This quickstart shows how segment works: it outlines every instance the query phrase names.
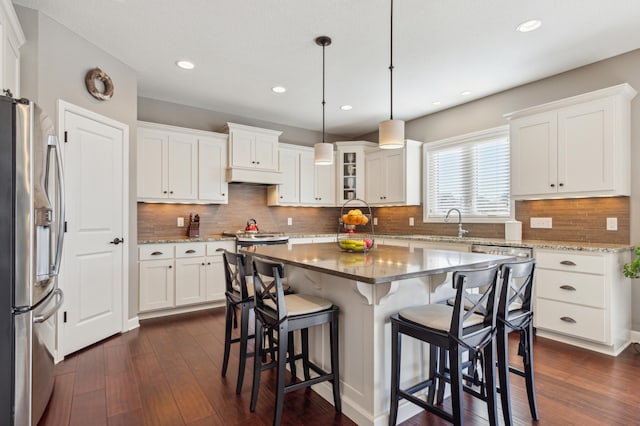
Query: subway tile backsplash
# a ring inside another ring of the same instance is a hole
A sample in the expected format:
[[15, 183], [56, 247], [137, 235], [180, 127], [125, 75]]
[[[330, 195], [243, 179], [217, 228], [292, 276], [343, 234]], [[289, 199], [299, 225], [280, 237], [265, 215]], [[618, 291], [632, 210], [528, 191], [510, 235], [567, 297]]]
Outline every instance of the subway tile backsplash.
[[[186, 237], [189, 214], [200, 214], [200, 235], [204, 237], [227, 231], [235, 231], [244, 229], [247, 219], [255, 218], [261, 231], [279, 231], [291, 233], [337, 233], [340, 208], [268, 207], [266, 186], [233, 184], [229, 187], [229, 205], [165, 204], [138, 203], [138, 239], [142, 240]], [[522, 239], [628, 244], [630, 240], [629, 231], [630, 207], [629, 197], [613, 197], [552, 200], [516, 201], [516, 219], [522, 221]], [[454, 223], [422, 223], [422, 206], [395, 207], [373, 208], [373, 214], [379, 219], [375, 230], [376, 234], [412, 234], [456, 236], [458, 226]], [[485, 238], [504, 238], [504, 224], [467, 224], [463, 218], [464, 228], [470, 231], [469, 236]], [[551, 217], [554, 226], [550, 229], [530, 229], [530, 217]], [[618, 218], [618, 231], [606, 231], [606, 217]], [[176, 227], [178, 217], [185, 217], [185, 228]], [[414, 226], [409, 226], [409, 217], [414, 217]], [[292, 218], [292, 226], [287, 225], [287, 218]]]

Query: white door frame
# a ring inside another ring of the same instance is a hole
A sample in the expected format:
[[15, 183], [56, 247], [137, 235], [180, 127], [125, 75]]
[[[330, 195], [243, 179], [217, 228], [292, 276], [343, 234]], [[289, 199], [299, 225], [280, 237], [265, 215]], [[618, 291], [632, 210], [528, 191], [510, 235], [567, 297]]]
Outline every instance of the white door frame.
[[[129, 330], [129, 272], [130, 268], [129, 255], [129, 249], [131, 242], [129, 231], [129, 184], [130, 176], [129, 153], [129, 126], [125, 124], [89, 110], [59, 99], [58, 102], [58, 135], [62, 149], [62, 156], [64, 161], [65, 145], [64, 140], [65, 118], [65, 113], [70, 112], [115, 128], [122, 130], [123, 138], [123, 207], [127, 207], [123, 212], [122, 222], [124, 242], [122, 248], [123, 263], [121, 280], [122, 284], [121, 292], [122, 298], [122, 323], [121, 332], [125, 332]], [[57, 328], [56, 351], [54, 358], [56, 363], [62, 361], [64, 352], [63, 343], [64, 342], [63, 335], [64, 331], [62, 310], [59, 310], [57, 317]]]

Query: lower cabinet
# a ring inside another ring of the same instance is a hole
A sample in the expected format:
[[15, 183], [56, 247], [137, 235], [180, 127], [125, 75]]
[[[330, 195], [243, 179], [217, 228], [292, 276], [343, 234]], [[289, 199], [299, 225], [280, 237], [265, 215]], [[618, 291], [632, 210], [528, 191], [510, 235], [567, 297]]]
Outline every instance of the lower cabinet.
[[231, 251], [235, 250], [235, 241], [221, 241], [208, 243], [151, 244], [140, 246], [139, 251], [140, 296], [139, 311], [144, 312], [182, 307], [224, 300], [225, 288], [224, 271], [221, 253], [216, 251], [220, 247]]
[[629, 251], [616, 253], [586, 252], [562, 250], [536, 249], [534, 254], [537, 261], [534, 314], [534, 325], [541, 336], [612, 355], [617, 355], [629, 344], [631, 321], [630, 282], [622, 275], [622, 265], [629, 261]]

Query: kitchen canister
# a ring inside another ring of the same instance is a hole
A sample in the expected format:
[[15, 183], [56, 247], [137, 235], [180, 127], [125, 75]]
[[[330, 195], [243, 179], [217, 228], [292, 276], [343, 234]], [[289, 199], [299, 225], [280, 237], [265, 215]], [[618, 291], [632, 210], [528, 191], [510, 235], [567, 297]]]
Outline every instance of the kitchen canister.
[[522, 241], [522, 223], [519, 221], [506, 221], [505, 224], [505, 241]]

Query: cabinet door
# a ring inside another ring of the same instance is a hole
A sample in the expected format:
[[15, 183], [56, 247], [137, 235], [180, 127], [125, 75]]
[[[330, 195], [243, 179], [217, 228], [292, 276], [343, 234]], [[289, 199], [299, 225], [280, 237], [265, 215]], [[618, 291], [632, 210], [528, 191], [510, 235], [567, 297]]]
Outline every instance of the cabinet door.
[[164, 260], [144, 261], [139, 263], [139, 294], [140, 296], [139, 305], [140, 312], [172, 307], [174, 306], [174, 278], [173, 259], [162, 259]]
[[383, 167], [383, 159], [380, 152], [372, 154], [366, 156], [365, 200], [371, 204], [379, 204], [383, 203], [382, 194], [384, 186]]
[[383, 155], [383, 169], [382, 177], [385, 189], [382, 200], [386, 203], [403, 203], [405, 200], [405, 183], [406, 179], [405, 154], [405, 149], [399, 149], [397, 150], [390, 150]]
[[254, 136], [252, 133], [240, 130], [235, 130], [230, 133], [230, 150], [231, 166], [235, 167], [252, 168], [254, 167], [254, 157], [253, 159], [254, 152], [253, 148], [254, 144]]
[[510, 166], [511, 180], [511, 195], [515, 196], [535, 194], [548, 194], [557, 192], [557, 115], [554, 111], [515, 120], [510, 124], [510, 132], [511, 162]]
[[225, 178], [225, 174], [227, 161], [227, 144], [226, 140], [221, 140], [200, 138], [198, 141], [198, 199], [202, 201], [209, 201], [223, 203], [228, 203], [228, 185]]
[[175, 260], [176, 269], [175, 288], [175, 302], [176, 306], [199, 303], [206, 301], [205, 270], [205, 257], [198, 258], [184, 258]]
[[138, 129], [137, 153], [138, 157], [137, 171], [138, 187], [138, 198], [147, 198], [164, 199], [168, 198], [168, 136], [166, 133], [143, 128]]
[[335, 181], [335, 160], [334, 163], [330, 165], [314, 165], [314, 190], [318, 205], [331, 206], [336, 206]]
[[558, 192], [584, 192], [608, 190], [614, 189], [614, 158], [613, 102], [611, 98], [607, 98], [570, 107], [558, 111]]
[[278, 186], [278, 203], [289, 204], [298, 204], [300, 200], [300, 155], [299, 151], [285, 149], [281, 149], [279, 153], [279, 164], [280, 172], [282, 172], [284, 183]]
[[168, 154], [168, 180], [169, 198], [176, 199], [197, 199], [197, 140], [194, 136], [175, 134], [169, 135]]
[[[4, 71], [2, 79], [3, 84], [2, 89], [9, 89], [11, 92], [14, 98], [20, 98], [20, 58], [19, 45], [7, 34], [5, 34], [2, 56], [2, 60], [4, 64]], [[5, 32], [9, 32], [9, 29], [7, 25]], [[0, 23], [0, 27], [2, 27], [2, 23]]]
[[214, 256], [208, 256], [206, 259], [206, 301], [217, 301], [225, 299], [225, 289], [226, 291], [223, 260], [221, 255]]
[[352, 148], [350, 149], [343, 149], [338, 151], [337, 159], [336, 174], [337, 185], [336, 194], [337, 204], [341, 205], [349, 200], [357, 198], [365, 199], [364, 188], [364, 150], [361, 148]]
[[318, 201], [315, 192], [315, 171], [314, 156], [313, 152], [300, 152], [300, 203], [304, 205], [315, 205]]
[[266, 135], [256, 134], [254, 140], [253, 148], [254, 152], [255, 168], [265, 170], [276, 171], [278, 168], [278, 138], [270, 135]]

